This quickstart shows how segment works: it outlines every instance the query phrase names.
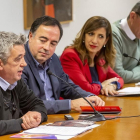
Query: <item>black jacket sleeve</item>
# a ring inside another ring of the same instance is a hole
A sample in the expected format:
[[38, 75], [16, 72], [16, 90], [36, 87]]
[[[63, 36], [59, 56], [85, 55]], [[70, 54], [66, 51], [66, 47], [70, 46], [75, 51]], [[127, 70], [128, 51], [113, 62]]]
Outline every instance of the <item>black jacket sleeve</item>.
[[18, 132], [22, 130], [21, 123], [22, 123], [22, 119], [18, 118], [20, 119], [3, 120], [0, 120], [0, 135], [11, 134], [9, 133], [14, 133]]
[[36, 111], [41, 113], [42, 118], [42, 122], [46, 121], [47, 119], [47, 111], [44, 105], [42, 100], [36, 97], [32, 90], [30, 90], [24, 82], [25, 81], [22, 80], [18, 81], [20, 86], [16, 88], [18, 88], [17, 90], [19, 95], [20, 105], [20, 109], [22, 110], [23, 114], [25, 114], [29, 111]]

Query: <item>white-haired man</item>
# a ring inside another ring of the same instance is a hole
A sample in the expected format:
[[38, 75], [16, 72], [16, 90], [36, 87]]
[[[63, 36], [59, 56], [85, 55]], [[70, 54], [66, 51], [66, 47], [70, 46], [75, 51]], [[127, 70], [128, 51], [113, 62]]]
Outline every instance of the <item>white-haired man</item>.
[[27, 129], [32, 128], [37, 126], [42, 122], [47, 120], [47, 113], [44, 105], [42, 101], [36, 97], [32, 91], [28, 89], [27, 85], [21, 80], [21, 77], [23, 69], [26, 65], [24, 58], [25, 53], [24, 44], [26, 40], [25, 36], [23, 35], [17, 35], [13, 33], [7, 32], [0, 32], [0, 135], [1, 135], [18, 132], [23, 129]]

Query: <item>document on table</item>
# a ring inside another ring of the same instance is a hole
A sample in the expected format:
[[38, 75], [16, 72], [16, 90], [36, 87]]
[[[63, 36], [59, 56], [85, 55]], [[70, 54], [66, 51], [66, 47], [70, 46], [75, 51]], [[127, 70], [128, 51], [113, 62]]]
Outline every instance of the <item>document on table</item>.
[[68, 127], [64, 126], [51, 126], [41, 125], [35, 128], [29, 129], [30, 130], [25, 130], [24, 133], [37, 134], [49, 134], [56, 135], [71, 136], [75, 136], [84, 132], [88, 130], [96, 127], [100, 125], [99, 124], [95, 124], [90, 126], [84, 127], [70, 127], [66, 126]]
[[116, 96], [138, 96], [139, 95], [140, 97], [140, 87], [128, 87], [120, 90], [118, 90], [119, 94], [117, 95], [113, 95]]
[[67, 136], [57, 135], [43, 134], [32, 134], [21, 132], [23, 133], [20, 133], [10, 136], [12, 138], [22, 138], [26, 139], [24, 138], [33, 139], [59, 139], [63, 140], [64, 138], [64, 140], [69, 139], [75, 136]]

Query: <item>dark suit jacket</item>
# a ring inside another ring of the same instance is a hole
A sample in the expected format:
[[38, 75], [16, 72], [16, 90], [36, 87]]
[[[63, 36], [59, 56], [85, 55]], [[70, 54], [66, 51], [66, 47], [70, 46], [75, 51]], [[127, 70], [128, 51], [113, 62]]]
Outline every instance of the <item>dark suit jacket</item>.
[[[35, 64], [31, 55], [31, 54], [27, 48], [28, 42], [27, 42], [25, 46], [26, 53], [25, 58], [27, 65], [24, 69], [22, 76], [23, 80], [26, 82], [30, 89], [32, 89], [36, 95], [38, 97], [43, 100], [44, 103], [47, 109], [47, 113], [49, 114], [60, 113], [68, 113], [69, 111], [69, 100], [59, 100], [60, 96], [64, 98], [65, 99], [76, 99], [81, 97], [81, 96], [77, 94], [74, 90], [60, 80], [59, 80], [55, 77], [51, 75], [50, 78], [51, 83], [55, 100], [52, 101], [46, 100], [43, 84], [41, 80]], [[72, 87], [80, 93], [81, 93], [82, 96], [86, 97], [89, 95], [91, 95], [92, 94], [83, 90], [78, 86], [74, 84], [64, 72], [62, 68], [61, 64], [58, 57], [57, 58], [56, 54], [53, 54], [52, 59], [49, 66], [49, 70], [53, 73], [60, 77], [64, 80], [68, 82]]]
[[18, 81], [17, 85], [12, 91], [11, 89], [11, 93], [13, 96], [14, 103], [16, 106], [16, 110], [14, 114], [12, 116], [11, 113], [5, 104], [3, 100], [3, 95], [5, 92], [0, 87], [0, 135], [1, 135], [18, 132], [22, 130], [21, 124], [22, 122], [21, 118], [20, 120], [21, 115], [27, 113], [29, 111], [37, 111], [41, 113], [42, 117], [42, 121], [46, 121], [47, 119], [47, 114], [46, 109], [42, 101], [35, 96], [32, 91], [28, 89], [26, 84], [22, 81], [24, 80], [19, 80], [21, 81]]

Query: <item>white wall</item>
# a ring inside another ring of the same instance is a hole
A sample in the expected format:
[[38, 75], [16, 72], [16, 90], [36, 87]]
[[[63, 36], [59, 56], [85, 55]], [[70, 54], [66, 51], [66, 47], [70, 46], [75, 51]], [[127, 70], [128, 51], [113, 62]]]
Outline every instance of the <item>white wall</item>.
[[[139, 1], [140, 0], [73, 0], [73, 21], [67, 24], [62, 25], [64, 32], [63, 36], [56, 49], [56, 53], [60, 56], [65, 46], [70, 45], [74, 39], [76, 35], [82, 27], [86, 20], [92, 16], [93, 16], [97, 15], [106, 17], [111, 23], [119, 19], [124, 18], [128, 15], [130, 11], [135, 4], [135, 3]], [[17, 34], [22, 33], [28, 35], [29, 30], [25, 31], [23, 25], [24, 21], [23, 20], [23, 0], [0, 0], [0, 31], [11, 31], [17, 33]]]

